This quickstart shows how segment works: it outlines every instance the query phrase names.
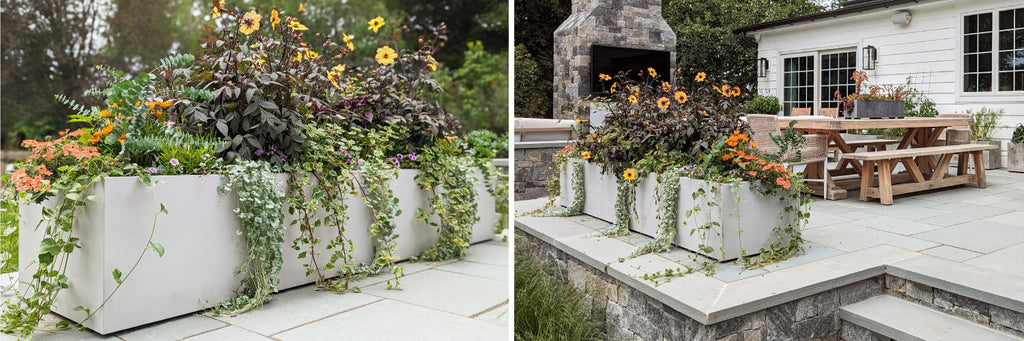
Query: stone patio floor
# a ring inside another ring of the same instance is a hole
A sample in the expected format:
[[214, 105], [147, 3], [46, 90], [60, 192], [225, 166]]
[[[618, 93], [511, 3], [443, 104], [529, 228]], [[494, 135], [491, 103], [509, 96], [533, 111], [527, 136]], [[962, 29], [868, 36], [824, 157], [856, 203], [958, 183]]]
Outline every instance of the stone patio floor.
[[[598, 236], [596, 232], [611, 226], [608, 222], [585, 216], [563, 218], [516, 216], [517, 233], [529, 233], [599, 269], [603, 268], [614, 277], [635, 286], [654, 297], [664, 297], [669, 305], [697, 320], [718, 321], [770, 303], [805, 294], [816, 285], [833, 287], [851, 277], [873, 276], [886, 271], [907, 271], [937, 281], [950, 282], [967, 287], [980, 285], [980, 290], [994, 293], [1000, 305], [1024, 307], [1024, 245], [1024, 174], [1003, 170], [987, 170], [988, 187], [983, 189], [968, 186], [897, 196], [893, 206], [881, 205], [877, 200], [861, 202], [858, 190], [850, 191], [847, 199], [830, 201], [815, 197], [810, 209], [811, 217], [803, 232], [807, 251], [788, 260], [758, 269], [747, 269], [731, 262], [720, 263], [712, 277], [691, 274], [657, 287], [638, 278], [643, 274], [695, 264], [691, 252], [673, 246], [672, 251], [628, 259], [623, 258], [652, 238], [634, 232], [624, 237], [610, 238]], [[546, 199], [516, 201], [516, 212], [526, 212], [542, 206]], [[718, 295], [696, 295], [690, 293], [696, 285]]]
[[[509, 243], [501, 241], [502, 235], [493, 240], [471, 246], [465, 260], [430, 263], [403, 263], [406, 276], [401, 279], [402, 290], [387, 290], [385, 282], [390, 276], [379, 275], [357, 281], [362, 293], [338, 293], [315, 291], [312, 284], [277, 293], [262, 309], [230, 317], [214, 317], [199, 315], [187, 315], [103, 336], [91, 331], [36, 332], [32, 340], [187, 340], [191, 341], [212, 340], [282, 340], [508, 340], [511, 315], [509, 301]], [[51, 327], [61, 318], [51, 313], [44, 324]], [[14, 336], [0, 333], [0, 340], [14, 340]], [[11, 293], [4, 293], [6, 301]]]

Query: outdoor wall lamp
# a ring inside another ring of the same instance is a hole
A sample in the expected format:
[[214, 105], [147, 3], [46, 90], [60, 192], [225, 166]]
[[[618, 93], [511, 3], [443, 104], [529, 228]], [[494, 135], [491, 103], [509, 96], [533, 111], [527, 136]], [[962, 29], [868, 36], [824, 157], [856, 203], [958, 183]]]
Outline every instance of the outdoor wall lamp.
[[877, 57], [877, 49], [873, 46], [869, 45], [864, 47], [862, 52], [863, 62], [862, 68], [865, 70], [874, 70], [876, 65]]
[[762, 78], [767, 77], [767, 73], [769, 68], [769, 64], [768, 59], [762, 57], [757, 60], [757, 73], [759, 78]]

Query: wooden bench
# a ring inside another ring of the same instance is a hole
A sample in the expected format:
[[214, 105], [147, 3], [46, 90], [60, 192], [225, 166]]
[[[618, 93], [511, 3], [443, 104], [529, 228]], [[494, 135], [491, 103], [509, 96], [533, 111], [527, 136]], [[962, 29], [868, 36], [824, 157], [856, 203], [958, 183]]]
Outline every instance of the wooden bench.
[[[900, 140], [888, 139], [869, 139], [863, 140], [846, 141], [846, 143], [852, 150], [856, 151], [862, 147], [864, 147], [866, 151], [870, 152], [874, 151], [885, 150], [887, 145], [900, 143]], [[834, 154], [833, 160], [839, 159], [840, 164], [837, 169], [844, 169], [849, 161], [840, 159], [839, 148], [834, 142], [829, 147], [829, 152], [835, 153]]]
[[[860, 200], [867, 201], [871, 198], [879, 198], [883, 205], [893, 205], [893, 196], [908, 193], [960, 185], [973, 182], [980, 188], [987, 187], [984, 172], [983, 151], [993, 149], [997, 146], [977, 144], [956, 145], [864, 152], [843, 154], [843, 158], [862, 161]], [[958, 167], [956, 176], [947, 176], [947, 170], [954, 154], [963, 159], [972, 155], [975, 167], [975, 174], [967, 174], [966, 167]], [[909, 183], [892, 185], [892, 173], [898, 163], [903, 163], [913, 182]], [[935, 168], [922, 171], [915, 159], [919, 157], [931, 157], [940, 156]], [[878, 187], [874, 186], [876, 163], [878, 171]]]

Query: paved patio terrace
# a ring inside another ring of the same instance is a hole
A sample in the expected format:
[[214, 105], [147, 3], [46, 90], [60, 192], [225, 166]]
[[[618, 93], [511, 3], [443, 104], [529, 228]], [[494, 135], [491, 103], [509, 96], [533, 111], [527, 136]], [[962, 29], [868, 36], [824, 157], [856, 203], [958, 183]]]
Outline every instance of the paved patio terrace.
[[[988, 173], [988, 188], [965, 186], [895, 197], [895, 205], [883, 206], [876, 200], [861, 203], [858, 192], [852, 191], [847, 199], [832, 202], [816, 198], [811, 205], [811, 218], [803, 232], [806, 252], [785, 261], [751, 271], [731, 262], [719, 264], [715, 275], [689, 274], [658, 285], [639, 278], [643, 274], [692, 265], [691, 252], [675, 247], [669, 252], [626, 258], [631, 252], [652, 238], [636, 233], [617, 238], [600, 237], [597, 233], [611, 224], [588, 216], [552, 217], [517, 216], [515, 223], [517, 234], [526, 234], [545, 243], [701, 323], [709, 325], [882, 275], [891, 275], [1017, 312], [1024, 311], [1024, 174], [991, 169]], [[516, 202], [516, 212], [526, 212], [542, 206], [546, 198]]]
[[[465, 260], [428, 263], [402, 262], [406, 275], [401, 280], [402, 290], [387, 290], [385, 281], [391, 277], [389, 273], [366, 278], [356, 282], [362, 293], [337, 293], [316, 291], [311, 284], [279, 292], [261, 309], [229, 317], [213, 317], [198, 315], [187, 315], [103, 336], [91, 331], [79, 332], [75, 329], [58, 332], [36, 331], [32, 340], [187, 340], [191, 341], [216, 340], [297, 340], [508, 340], [511, 315], [509, 300], [509, 243], [501, 241], [502, 234], [493, 240], [470, 246]], [[62, 318], [51, 313], [43, 325], [50, 328]], [[14, 336], [0, 333], [0, 340], [14, 340]], [[0, 284], [10, 283], [7, 277], [15, 274], [4, 274]], [[3, 300], [11, 298], [4, 292]]]

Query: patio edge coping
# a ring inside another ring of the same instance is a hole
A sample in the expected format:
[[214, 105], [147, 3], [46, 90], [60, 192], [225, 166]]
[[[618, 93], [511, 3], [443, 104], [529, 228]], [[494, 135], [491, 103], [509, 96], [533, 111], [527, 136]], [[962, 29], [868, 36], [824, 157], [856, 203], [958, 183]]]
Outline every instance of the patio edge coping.
[[[630, 263], [675, 262], [657, 254], [650, 254], [632, 259], [624, 259], [635, 247], [621, 240], [597, 236], [595, 230], [567, 218], [516, 216], [514, 227], [554, 247], [621, 282], [628, 285], [691, 318], [706, 325], [717, 323], [881, 275], [888, 274], [1014, 311], [1024, 312], [1024, 277], [1017, 276], [919, 253], [888, 245], [880, 245], [731, 282], [725, 282], [712, 277], [687, 275], [656, 287], [637, 277], [644, 272]], [[587, 252], [572, 246], [584, 243], [584, 239], [592, 239], [591, 246], [605, 254]], [[806, 273], [802, 282], [786, 281], [795, 272]], [[674, 288], [682, 289], [677, 296], [672, 294]], [[543, 225], [549, 219], [553, 219], [558, 223]], [[609, 256], [609, 250], [619, 257]]]

